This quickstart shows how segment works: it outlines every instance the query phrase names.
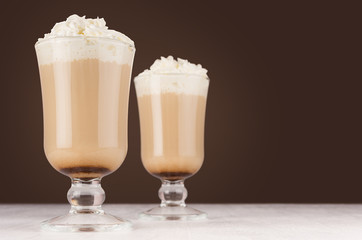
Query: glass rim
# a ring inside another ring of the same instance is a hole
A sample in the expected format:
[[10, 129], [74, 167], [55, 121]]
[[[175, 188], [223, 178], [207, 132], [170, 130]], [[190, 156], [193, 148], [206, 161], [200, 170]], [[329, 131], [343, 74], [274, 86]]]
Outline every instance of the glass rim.
[[209, 77], [207, 75], [205, 76], [200, 74], [190, 73], [178, 73], [166, 72], [164, 73], [147, 73], [142, 75], [138, 75], [135, 77], [134, 78], [135, 80], [139, 78], [146, 78], [153, 75], [164, 76], [183, 76], [181, 75], [190, 76], [199, 77], [206, 80], [210, 81]]
[[135, 49], [135, 45], [133, 44], [131, 44], [122, 40], [109, 38], [108, 37], [90, 36], [57, 36], [46, 39], [42, 39], [37, 41], [34, 46], [36, 47], [44, 43], [53, 41], [62, 40], [85, 40], [89, 39], [90, 40], [95, 39], [99, 39], [103, 41], [107, 41], [125, 45], [132, 48], [133, 49]]

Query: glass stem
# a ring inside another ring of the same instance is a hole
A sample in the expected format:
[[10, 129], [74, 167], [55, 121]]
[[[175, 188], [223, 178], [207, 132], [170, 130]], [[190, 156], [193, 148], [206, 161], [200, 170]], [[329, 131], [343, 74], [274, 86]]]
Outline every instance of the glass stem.
[[72, 183], [67, 195], [68, 200], [71, 205], [70, 213], [76, 214], [79, 213], [104, 213], [101, 206], [105, 200], [105, 193], [101, 186], [101, 179], [93, 179], [88, 181], [84, 181], [79, 179], [72, 179]]
[[181, 207], [186, 207], [185, 200], [187, 197], [187, 190], [184, 185], [184, 181], [182, 180], [176, 181], [172, 181], [162, 180], [162, 185], [160, 189], [159, 190], [159, 197], [161, 200], [161, 207], [177, 207], [175, 206]]

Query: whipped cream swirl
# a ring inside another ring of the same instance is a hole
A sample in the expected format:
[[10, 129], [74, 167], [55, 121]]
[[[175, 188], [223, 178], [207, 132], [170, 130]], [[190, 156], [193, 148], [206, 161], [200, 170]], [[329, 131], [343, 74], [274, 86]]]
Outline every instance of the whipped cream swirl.
[[164, 74], [171, 73], [169, 74], [175, 73], [179, 73], [197, 75], [205, 77], [207, 77], [207, 70], [204, 68], [199, 64], [195, 64], [191, 63], [187, 60], [179, 58], [175, 59], [171, 56], [166, 57], [168, 58], [162, 57], [158, 59], [152, 64], [150, 68], [139, 74], [139, 76], [143, 76], [155, 73], [160, 73]]
[[124, 42], [130, 45], [134, 46], [134, 42], [130, 38], [123, 34], [117, 31], [108, 29], [106, 25], [106, 21], [102, 18], [90, 19], [92, 18], [86, 18], [85, 16], [81, 17], [75, 14], [73, 14], [66, 19], [66, 21], [60, 22], [55, 24], [50, 33], [44, 35], [44, 38], [39, 38], [38, 42], [43, 40], [57, 37], [74, 36], [97, 37], [101, 37], [119, 40]]
[[139, 74], [134, 80], [136, 88], [137, 96], [140, 97], [144, 95], [168, 93], [197, 95], [206, 97], [209, 84], [209, 79], [207, 75], [207, 70], [200, 65], [193, 64], [184, 59], [177, 58], [177, 60], [170, 56], [166, 58], [161, 56], [161, 59], [157, 59], [150, 68]]

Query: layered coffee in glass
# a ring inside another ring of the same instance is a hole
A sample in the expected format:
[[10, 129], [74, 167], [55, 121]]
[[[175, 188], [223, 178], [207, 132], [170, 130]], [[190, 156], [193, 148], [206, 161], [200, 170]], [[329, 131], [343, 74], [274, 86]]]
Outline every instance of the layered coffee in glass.
[[159, 206], [142, 213], [140, 217], [163, 220], [200, 219], [207, 217], [205, 213], [186, 206], [185, 201], [188, 192], [184, 186], [184, 181], [193, 175], [201, 168], [204, 158], [204, 130], [206, 103], [209, 81], [205, 70], [199, 65], [192, 64], [185, 60], [169, 57], [158, 60], [149, 68], [134, 79], [136, 89], [140, 119], [141, 141], [141, 151], [142, 163], [148, 172], [162, 181], [162, 185], [159, 191], [161, 202]]
[[60, 231], [100, 231], [127, 228], [131, 225], [128, 221], [104, 213], [101, 206], [105, 199], [105, 193], [100, 184], [103, 177], [117, 170], [124, 161], [127, 151], [127, 127], [129, 92], [131, 72], [135, 50], [133, 42], [122, 34], [114, 31], [108, 30], [103, 19], [87, 19], [74, 15], [64, 22], [56, 24], [51, 32], [35, 44], [40, 74], [43, 105], [44, 131], [44, 148], [47, 159], [56, 170], [71, 178], [72, 184], [68, 192], [68, 200], [72, 207], [68, 214], [43, 222], [43, 228]]

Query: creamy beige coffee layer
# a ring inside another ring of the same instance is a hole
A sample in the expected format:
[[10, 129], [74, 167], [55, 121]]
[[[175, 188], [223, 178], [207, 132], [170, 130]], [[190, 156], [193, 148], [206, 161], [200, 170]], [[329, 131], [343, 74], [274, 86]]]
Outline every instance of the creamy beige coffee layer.
[[164, 92], [160, 94], [138, 94], [138, 102], [141, 126], [141, 150], [143, 164], [148, 171], [157, 176], [171, 180], [190, 176], [198, 171], [203, 163], [204, 155], [204, 124], [206, 104], [206, 96], [181, 93]]
[[127, 151], [127, 126], [129, 83], [131, 67], [126, 64], [119, 64], [115, 62], [106, 62], [95, 59], [82, 59], [71, 61], [57, 61], [50, 64], [43, 64], [39, 65], [41, 80], [43, 101], [44, 123], [44, 145], [46, 156], [53, 167], [66, 175], [77, 178], [90, 178], [101, 177], [116, 170], [124, 161]]

